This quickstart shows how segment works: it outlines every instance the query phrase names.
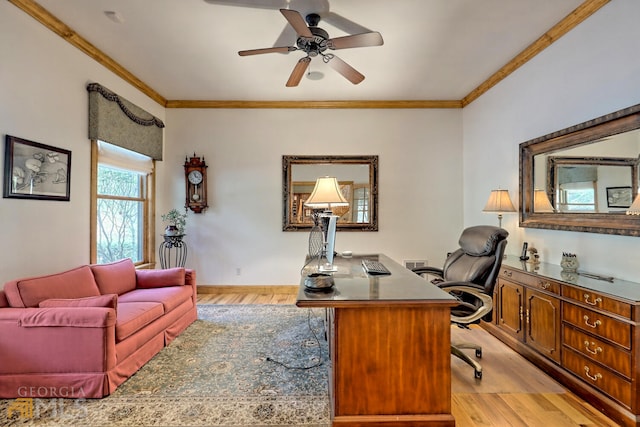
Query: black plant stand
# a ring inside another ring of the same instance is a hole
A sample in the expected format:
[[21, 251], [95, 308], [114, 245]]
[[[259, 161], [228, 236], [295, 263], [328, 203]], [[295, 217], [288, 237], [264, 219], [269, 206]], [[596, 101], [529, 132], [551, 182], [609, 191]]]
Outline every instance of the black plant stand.
[[[164, 241], [160, 244], [159, 253], [159, 257], [161, 268], [165, 269], [173, 267], [184, 267], [186, 262], [187, 254], [187, 247], [183, 240], [184, 235], [163, 235]], [[172, 258], [172, 252], [174, 252], [174, 256]]]

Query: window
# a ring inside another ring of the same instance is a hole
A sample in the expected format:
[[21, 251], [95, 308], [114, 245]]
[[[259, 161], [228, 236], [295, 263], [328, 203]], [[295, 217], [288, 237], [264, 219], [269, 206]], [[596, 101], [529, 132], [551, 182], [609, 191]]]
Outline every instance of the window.
[[354, 221], [358, 223], [369, 223], [369, 187], [359, 187], [354, 189]]
[[558, 193], [559, 198], [558, 203], [561, 212], [595, 212], [596, 202], [595, 182], [574, 182], [562, 184]]
[[150, 216], [152, 200], [153, 162], [148, 157], [99, 141], [93, 144], [97, 147], [92, 153], [93, 162], [92, 205], [92, 243], [91, 263], [106, 263], [129, 257], [137, 265], [152, 263], [154, 259], [152, 250], [154, 242], [151, 232], [153, 228]]

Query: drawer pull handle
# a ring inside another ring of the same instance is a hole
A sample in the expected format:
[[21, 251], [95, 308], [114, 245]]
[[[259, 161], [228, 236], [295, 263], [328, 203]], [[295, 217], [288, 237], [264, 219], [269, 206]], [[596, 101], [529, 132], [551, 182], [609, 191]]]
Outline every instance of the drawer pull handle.
[[589, 323], [589, 316], [585, 315], [583, 318], [586, 325], [592, 328], [597, 328], [600, 324], [601, 326], [601, 321], [599, 320], [597, 320], [593, 323]]
[[590, 353], [594, 355], [597, 355], [598, 353], [602, 353], [603, 349], [599, 346], [594, 349], [596, 350], [592, 350], [589, 348], [591, 344], [591, 346], [595, 346], [596, 345], [594, 342], [588, 343], [590, 342], [585, 340], [584, 342], [585, 350]]
[[589, 301], [591, 296], [590, 295], [585, 293], [584, 295], [584, 299], [585, 303], [590, 305], [594, 306], [603, 301], [602, 300], [599, 296], [592, 302]]
[[512, 273], [510, 271], [506, 270], [504, 270], [503, 273], [505, 276], [510, 277], [512, 276]]
[[540, 287], [544, 290], [550, 289], [551, 285], [549, 282], [540, 282]]
[[602, 378], [602, 376], [599, 372], [594, 375], [593, 376], [589, 373], [590, 371], [589, 367], [585, 366], [584, 368], [585, 372], [585, 375], [593, 381], [596, 381]]

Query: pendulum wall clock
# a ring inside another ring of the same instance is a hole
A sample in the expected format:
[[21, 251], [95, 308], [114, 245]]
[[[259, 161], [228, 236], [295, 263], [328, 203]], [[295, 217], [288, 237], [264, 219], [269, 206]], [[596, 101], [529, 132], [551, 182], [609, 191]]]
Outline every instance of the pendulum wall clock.
[[186, 195], [185, 208], [189, 208], [195, 213], [201, 213], [208, 207], [207, 202], [207, 166], [203, 156], [202, 158], [198, 157], [194, 153], [193, 157], [186, 159], [184, 165], [185, 175]]

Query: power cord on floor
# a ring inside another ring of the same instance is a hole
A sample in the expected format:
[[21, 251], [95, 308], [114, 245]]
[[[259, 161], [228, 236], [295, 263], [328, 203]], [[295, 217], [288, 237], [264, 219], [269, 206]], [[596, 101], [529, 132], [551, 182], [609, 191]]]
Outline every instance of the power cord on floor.
[[308, 309], [307, 323], [310, 330], [316, 342], [318, 351], [318, 360], [315, 364], [308, 366], [292, 366], [282, 362], [274, 359], [270, 357], [266, 357], [266, 361], [268, 361], [279, 365], [287, 369], [294, 370], [309, 370], [320, 366], [324, 363], [322, 355], [322, 350], [318, 336], [314, 330], [311, 324], [311, 314], [312, 310]]

